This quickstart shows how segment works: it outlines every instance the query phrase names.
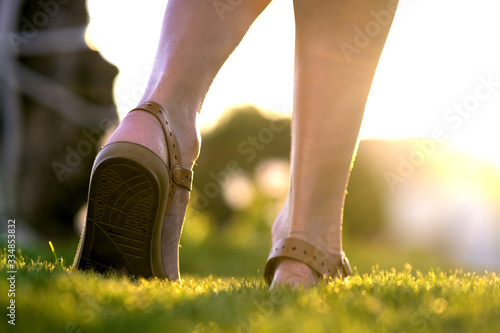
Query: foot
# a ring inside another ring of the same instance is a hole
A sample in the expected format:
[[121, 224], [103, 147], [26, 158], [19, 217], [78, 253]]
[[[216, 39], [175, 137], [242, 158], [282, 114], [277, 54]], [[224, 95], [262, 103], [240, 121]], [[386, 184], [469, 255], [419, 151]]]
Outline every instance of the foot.
[[[318, 281], [319, 275], [328, 276], [339, 276], [344, 277], [350, 274], [351, 269], [341, 249], [341, 231], [338, 227], [340, 223], [331, 218], [323, 219], [318, 211], [312, 210], [306, 215], [308, 219], [300, 218], [296, 222], [293, 217], [297, 218], [297, 211], [301, 207], [305, 207], [300, 195], [297, 202], [293, 203], [291, 199], [292, 188], [283, 207], [276, 219], [272, 229], [272, 249], [266, 269], [266, 280], [270, 283], [272, 288], [278, 285], [287, 285], [293, 287], [299, 286], [310, 287]], [[268, 280], [272, 276], [272, 281]]]
[[295, 288], [299, 286], [310, 287], [316, 283], [316, 276], [314, 272], [310, 267], [303, 263], [295, 260], [291, 259], [284, 258], [278, 263], [271, 286], [271, 290], [277, 286], [289, 286]]
[[[138, 110], [130, 113], [124, 118], [120, 125], [107, 142], [109, 144], [116, 142], [131, 142], [136, 143], [148, 148], [161, 158], [168, 165], [168, 156], [166, 140], [161, 126], [157, 118], [153, 115], [147, 112]], [[179, 280], [178, 263], [178, 250], [181, 232], [189, 197], [189, 191], [181, 187], [178, 187], [168, 213], [164, 220], [162, 239], [162, 251], [164, 268], [170, 280]], [[181, 116], [175, 117], [167, 111], [167, 118], [172, 129], [176, 137], [180, 155], [180, 164], [185, 167], [192, 168], [194, 162], [198, 155], [199, 147], [198, 131], [194, 122], [184, 121], [180, 121]]]

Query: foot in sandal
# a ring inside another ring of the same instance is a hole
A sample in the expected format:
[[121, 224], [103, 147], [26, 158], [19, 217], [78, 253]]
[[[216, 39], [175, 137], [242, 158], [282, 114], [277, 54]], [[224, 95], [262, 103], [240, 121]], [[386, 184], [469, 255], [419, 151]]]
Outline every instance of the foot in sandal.
[[[181, 230], [192, 181], [192, 165], [197, 153], [196, 140], [183, 138], [182, 142], [176, 138], [176, 132], [185, 137], [188, 132], [171, 117], [163, 107], [153, 102], [147, 102], [136, 109], [127, 116], [99, 154], [94, 165], [89, 192], [89, 201], [86, 225], [82, 236], [74, 266], [81, 269], [90, 269], [101, 272], [114, 271], [134, 276], [148, 277], [153, 276], [175, 280], [179, 279], [178, 260], [178, 250]], [[184, 142], [195, 142], [190, 147]]]
[[[343, 278], [351, 274], [351, 269], [348, 261], [343, 252], [337, 250], [340, 246], [340, 237], [328, 237], [330, 244], [324, 242], [322, 237], [317, 236], [314, 243], [310, 240], [304, 240], [310, 237], [310, 233], [302, 233], [292, 229], [293, 226], [296, 230], [298, 225], [292, 225], [290, 216], [292, 215], [289, 202], [291, 196], [290, 193], [283, 208], [277, 218], [273, 226], [272, 233], [272, 246], [268, 260], [265, 267], [264, 278], [271, 288], [284, 285], [292, 287], [302, 286], [307, 288], [310, 287], [322, 279], [335, 278]], [[319, 227], [326, 230], [325, 226], [320, 224]], [[301, 230], [307, 230], [307, 223], [304, 223], [305, 228]]]

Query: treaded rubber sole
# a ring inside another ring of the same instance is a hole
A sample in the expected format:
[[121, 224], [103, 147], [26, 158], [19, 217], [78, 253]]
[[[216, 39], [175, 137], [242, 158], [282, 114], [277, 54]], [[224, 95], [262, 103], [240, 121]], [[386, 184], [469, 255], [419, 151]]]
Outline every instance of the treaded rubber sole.
[[[164, 277], [163, 266], [157, 262], [161, 256], [159, 242], [162, 227], [164, 210], [161, 203], [161, 186], [156, 174], [141, 163], [142, 159], [112, 156], [97, 163], [93, 171], [90, 184], [86, 223], [75, 260], [74, 268], [102, 273], [114, 272], [131, 276], [148, 278], [154, 276]], [[140, 154], [145, 154], [145, 159], [151, 158], [149, 150], [143, 152], [136, 144], [131, 151], [139, 150]]]

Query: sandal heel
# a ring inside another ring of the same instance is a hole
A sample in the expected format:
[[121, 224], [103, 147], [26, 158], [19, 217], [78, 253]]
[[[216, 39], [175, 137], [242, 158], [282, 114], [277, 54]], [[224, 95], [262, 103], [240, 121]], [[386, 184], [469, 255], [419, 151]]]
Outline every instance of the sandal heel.
[[75, 268], [86, 270], [90, 269], [102, 273], [112, 270], [128, 275], [148, 277], [153, 276], [164, 277], [160, 247], [162, 227], [169, 187], [168, 171], [163, 162], [153, 153], [146, 148], [132, 143], [114, 143], [104, 148], [96, 161], [92, 174], [88, 198], [87, 220], [81, 245], [81, 254]]

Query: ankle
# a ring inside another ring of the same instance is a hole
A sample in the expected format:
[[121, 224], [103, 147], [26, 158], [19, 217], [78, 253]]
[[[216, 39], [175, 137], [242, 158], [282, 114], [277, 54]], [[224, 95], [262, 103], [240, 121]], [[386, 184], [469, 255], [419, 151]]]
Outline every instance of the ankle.
[[171, 127], [175, 134], [181, 155], [181, 164], [187, 167], [192, 167], [199, 154], [201, 138], [199, 127], [197, 124], [197, 117], [200, 107], [191, 101], [191, 104], [179, 103], [173, 98], [167, 98], [153, 95], [141, 101], [141, 104], [151, 100], [162, 106], [165, 111]]
[[274, 244], [280, 239], [288, 237], [289, 232], [290, 228], [291, 217], [292, 213], [291, 214], [290, 196], [289, 192], [285, 201], [274, 222], [271, 230], [272, 242]]
[[187, 117], [180, 116], [178, 114], [166, 111], [171, 123], [171, 128], [174, 132], [178, 143], [181, 156], [181, 164], [187, 167], [191, 168], [198, 157], [200, 149], [201, 139], [200, 130], [196, 123], [196, 119], [191, 119]]

